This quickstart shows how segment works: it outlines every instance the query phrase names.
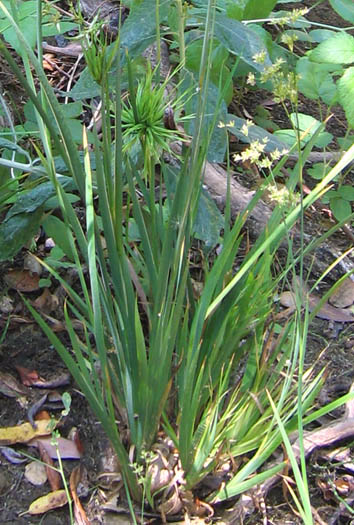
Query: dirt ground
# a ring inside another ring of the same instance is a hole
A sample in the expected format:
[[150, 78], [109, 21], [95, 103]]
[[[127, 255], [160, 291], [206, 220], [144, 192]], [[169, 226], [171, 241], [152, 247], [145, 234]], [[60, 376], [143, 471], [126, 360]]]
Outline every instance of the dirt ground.
[[[122, 524], [132, 523], [125, 503], [118, 494], [115, 502], [123, 512], [118, 515], [110, 514], [100, 515], [96, 504], [100, 491], [100, 456], [107, 446], [104, 435], [81, 394], [72, 382], [57, 389], [61, 392], [69, 392], [72, 399], [72, 406], [60, 429], [60, 434], [66, 438], [73, 427], [77, 428], [83, 451], [80, 462], [86, 468], [88, 480], [85, 493], [81, 499], [93, 518], [91, 523]], [[319, 400], [318, 406], [346, 393], [354, 380], [354, 323], [340, 324], [315, 318], [310, 327], [307, 348], [306, 361], [309, 366], [318, 359], [317, 369], [327, 365], [328, 376]], [[354, 507], [350, 510], [354, 496], [354, 442], [340, 443], [349, 449], [345, 462], [347, 466], [335, 465], [313, 453], [308, 462], [311, 501], [319, 523], [336, 523], [340, 525], [354, 523]], [[25, 464], [12, 463], [0, 453], [0, 524], [27, 525], [66, 525], [70, 522], [67, 506], [35, 517], [24, 513], [35, 499], [49, 492], [49, 485], [35, 486], [25, 478]], [[35, 324], [13, 323], [0, 347], [0, 371], [17, 377], [15, 365], [36, 370], [40, 376], [48, 379], [53, 376], [59, 376], [65, 369], [56, 352]], [[279, 483], [268, 495], [266, 502], [268, 524], [293, 525], [302, 523], [290, 503], [284, 499]], [[28, 406], [24, 405], [23, 400], [0, 393], [0, 428], [18, 425], [28, 420]], [[347, 498], [349, 509], [343, 510], [334, 522], [333, 517], [339, 507], [339, 497], [322, 488], [320, 482], [323, 478], [335, 481], [349, 475], [350, 489], [343, 497]], [[336, 17], [332, 9], [325, 3], [311, 13], [310, 19], [325, 23], [341, 26], [345, 25], [342, 19]], [[337, 136], [344, 136], [343, 111], [338, 107], [335, 111], [334, 123], [329, 130]], [[341, 251], [350, 246], [351, 240], [343, 233], [338, 233], [337, 246]], [[245, 524], [256, 525], [265, 523], [263, 514], [258, 512], [246, 519]], [[29, 388], [28, 402], [30, 407], [43, 393], [37, 388]], [[64, 460], [64, 470], [67, 478], [74, 467], [78, 465], [79, 460]], [[5, 287], [2, 278], [9, 268], [7, 263], [0, 266], [0, 293]], [[17, 450], [27, 450], [28, 454], [38, 457], [37, 449], [18, 446]], [[340, 408], [328, 416], [326, 421], [340, 417], [341, 413]], [[299, 110], [313, 114], [305, 100]], [[258, 101], [249, 100], [247, 110], [251, 113]], [[275, 119], [280, 126], [283, 117], [280, 113]], [[312, 5], [314, 1], [306, 0], [303, 4]], [[150, 523], [159, 523], [158, 519], [151, 518]], [[299, 5], [285, 4], [286, 9]], [[316, 226], [316, 230], [323, 230], [322, 224]], [[4, 325], [0, 326], [0, 336]], [[17, 262], [21, 262], [21, 253]], [[353, 465], [351, 472], [348, 465]], [[225, 509], [220, 509], [222, 515]]]

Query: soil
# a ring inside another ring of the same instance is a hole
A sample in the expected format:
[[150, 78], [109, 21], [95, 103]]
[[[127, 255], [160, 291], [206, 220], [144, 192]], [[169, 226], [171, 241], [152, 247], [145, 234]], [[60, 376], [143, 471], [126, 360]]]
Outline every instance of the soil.
[[[310, 366], [315, 363], [318, 370], [326, 366], [328, 376], [318, 404], [325, 403], [348, 391], [354, 379], [354, 337], [353, 324], [338, 325], [316, 318], [311, 325], [307, 344], [306, 365]], [[85, 400], [72, 381], [69, 385], [56, 389], [60, 392], [69, 392], [72, 399], [71, 409], [60, 428], [60, 434], [66, 438], [73, 427], [77, 427], [84, 454], [80, 461], [86, 469], [88, 478], [88, 492], [82, 501], [93, 523], [128, 524], [132, 521], [125, 512], [117, 516], [112, 514], [101, 515], [97, 503], [100, 492], [98, 476], [101, 470], [100, 457], [107, 446], [102, 430], [92, 414]], [[38, 516], [22, 515], [35, 499], [50, 491], [48, 484], [35, 487], [24, 477], [25, 464], [13, 464], [0, 454], [0, 523], [19, 525], [35, 524], [50, 525], [67, 525], [69, 521], [68, 508], [64, 507]], [[16, 376], [16, 365], [36, 370], [41, 377], [47, 378], [60, 375], [65, 369], [56, 352], [36, 325], [16, 323], [11, 325], [0, 347], [0, 371]], [[319, 487], [319, 480], [330, 477], [333, 481], [353, 473], [340, 466], [336, 466], [314, 454], [308, 462], [311, 503], [324, 524], [329, 522], [339, 507], [339, 499], [335, 495], [326, 493]], [[285, 498], [279, 483], [268, 495], [266, 501], [266, 512], [269, 523], [281, 525], [293, 525], [302, 523], [291, 505], [291, 496]], [[27, 408], [22, 405], [20, 400], [0, 394], [0, 418], [2, 428], [18, 425], [28, 420]], [[326, 2], [313, 10], [309, 16], [312, 20], [342, 27], [346, 25]], [[336, 137], [345, 135], [344, 114], [338, 105], [334, 112], [334, 124], [329, 124], [329, 129]], [[10, 100], [17, 96], [17, 108], [23, 103], [23, 94], [16, 89], [10, 93], [11, 80], [6, 76], [1, 79]], [[264, 515], [258, 511], [245, 520], [245, 524], [256, 525], [264, 523]], [[353, 515], [343, 510], [336, 522], [341, 525], [352, 523]], [[304, 98], [299, 109], [318, 117], [318, 112]], [[63, 460], [66, 479], [77, 464], [79, 460]], [[285, 115], [274, 108], [274, 120], [282, 127], [286, 127]], [[39, 389], [28, 387], [30, 404], [42, 394]], [[338, 240], [338, 249], [342, 250], [351, 243], [342, 233]], [[247, 112], [252, 113], [259, 100], [250, 98], [247, 104]], [[354, 445], [350, 442], [343, 444], [349, 448], [348, 464], [354, 457]], [[38, 457], [37, 449], [18, 446], [16, 450], [26, 450], [30, 455]], [[2, 276], [7, 270], [7, 266], [3, 264], [0, 268], [0, 285]], [[339, 409], [330, 414], [334, 421], [341, 413]], [[298, 1], [293, 4], [284, 4], [285, 8], [298, 7]], [[123, 500], [120, 507], [126, 512], [127, 506]], [[313, 5], [313, 1], [307, 0], [302, 4]], [[226, 518], [228, 513], [224, 509], [221, 513]], [[18, 302], [18, 296], [14, 293], [13, 298]], [[346, 494], [351, 505], [350, 494]], [[18, 312], [20, 318], [23, 310]]]

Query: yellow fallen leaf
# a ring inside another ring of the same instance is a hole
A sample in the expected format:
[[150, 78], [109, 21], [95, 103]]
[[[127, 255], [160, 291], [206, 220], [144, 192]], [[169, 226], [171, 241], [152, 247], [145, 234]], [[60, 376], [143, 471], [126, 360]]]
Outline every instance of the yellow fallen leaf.
[[17, 443], [27, 443], [32, 439], [39, 436], [50, 435], [53, 430], [52, 421], [47, 419], [43, 420], [36, 421], [37, 428], [35, 430], [29, 422], [13, 427], [0, 428], [0, 445], [11, 445]]
[[27, 512], [32, 515], [41, 514], [49, 511], [56, 508], [64, 506], [67, 502], [67, 495], [65, 489], [61, 489], [49, 493], [44, 496], [40, 497], [32, 502]]

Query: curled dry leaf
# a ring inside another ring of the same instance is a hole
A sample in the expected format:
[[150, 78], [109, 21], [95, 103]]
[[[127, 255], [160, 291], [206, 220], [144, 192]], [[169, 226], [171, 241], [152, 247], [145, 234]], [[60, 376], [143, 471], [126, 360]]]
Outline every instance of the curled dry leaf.
[[157, 510], [161, 513], [163, 520], [165, 515], [170, 515], [177, 514], [183, 509], [183, 505], [181, 500], [176, 486], [174, 486], [172, 494], [157, 507]]
[[35, 430], [29, 422], [24, 423], [20, 425], [13, 427], [0, 428], [0, 445], [11, 445], [17, 443], [29, 443], [32, 439], [37, 437], [42, 436], [50, 435], [53, 429], [52, 425], [52, 421], [44, 420], [35, 422], [37, 427]]
[[45, 53], [43, 56], [43, 61], [42, 66], [43, 64], [43, 69], [48, 71], [53, 72], [55, 68], [54, 68], [52, 64], [54, 58], [55, 60], [55, 55], [49, 53]]
[[[32, 386], [39, 388], [43, 388], [47, 389], [56, 388], [60, 386], [64, 386], [70, 383], [70, 373], [66, 372], [61, 373], [52, 377], [51, 379], [47, 380], [39, 376], [38, 372], [35, 370], [31, 370], [25, 367], [15, 365], [15, 367], [20, 376], [22, 384], [26, 386]], [[50, 400], [53, 401], [53, 399]]]
[[83, 454], [84, 450], [84, 446], [83, 443], [80, 438], [79, 431], [77, 427], [72, 427], [70, 430], [68, 435], [68, 439], [74, 442], [80, 454]]
[[40, 410], [47, 399], [48, 393], [45, 393], [42, 397], [35, 402], [30, 405], [27, 411], [27, 416], [29, 421], [33, 427], [33, 428], [37, 428], [37, 426], [34, 420], [34, 419], [36, 415]]
[[[38, 378], [38, 380], [33, 382], [31, 386], [33, 386], [39, 388], [51, 389], [70, 384], [71, 377], [69, 372], [64, 372], [49, 378], [51, 379]], [[53, 397], [50, 401], [54, 401]]]
[[48, 288], [44, 288], [44, 289], [41, 295], [35, 299], [32, 303], [35, 308], [42, 311], [47, 312], [51, 312], [57, 309], [59, 305], [59, 300], [56, 295], [50, 293], [50, 292]]
[[42, 465], [45, 469], [47, 478], [50, 485], [52, 491], [56, 491], [60, 489], [62, 485], [61, 475], [57, 470], [53, 468], [54, 466], [52, 459], [45, 448], [39, 440], [38, 445], [41, 460], [46, 464]]
[[345, 475], [336, 479], [332, 481], [321, 479], [317, 479], [316, 482], [318, 486], [321, 490], [325, 500], [338, 500], [337, 494], [343, 498], [347, 497], [352, 491], [354, 487], [354, 477], [349, 475]]
[[24, 463], [28, 461], [28, 458], [23, 456], [23, 455], [12, 448], [11, 447], [1, 446], [0, 451], [5, 458], [11, 463], [14, 464], [20, 464]]
[[150, 488], [152, 494], [160, 490], [168, 485], [171, 480], [173, 476], [173, 471], [165, 467], [164, 463], [159, 456], [149, 467], [147, 473], [151, 481]]
[[84, 509], [83, 508], [77, 493], [77, 488], [82, 479], [85, 475], [84, 466], [80, 465], [75, 467], [72, 472], [70, 478], [70, 489], [71, 493], [74, 503], [74, 512], [75, 518], [77, 525], [90, 525], [90, 521], [88, 519]]
[[37, 371], [28, 369], [28, 368], [20, 366], [21, 365], [15, 365], [15, 368], [20, 376], [21, 381], [23, 385], [28, 386], [32, 386], [33, 382], [39, 379], [39, 375]]
[[197, 498], [194, 498], [192, 491], [182, 491], [180, 495], [183, 505], [189, 515], [196, 516], [200, 518], [205, 517], [211, 518], [214, 514], [214, 510], [212, 506], [205, 502]]
[[8, 397], [19, 397], [28, 395], [28, 390], [23, 387], [12, 375], [5, 372], [0, 372], [0, 393], [1, 393]]
[[11, 270], [4, 276], [5, 283], [11, 288], [24, 293], [35, 291], [39, 289], [39, 282], [40, 278], [38, 274], [33, 274], [28, 270]]
[[67, 504], [67, 496], [65, 490], [61, 489], [47, 494], [39, 498], [32, 502], [27, 512], [32, 515], [42, 514], [47, 512], [53, 509], [61, 507]]

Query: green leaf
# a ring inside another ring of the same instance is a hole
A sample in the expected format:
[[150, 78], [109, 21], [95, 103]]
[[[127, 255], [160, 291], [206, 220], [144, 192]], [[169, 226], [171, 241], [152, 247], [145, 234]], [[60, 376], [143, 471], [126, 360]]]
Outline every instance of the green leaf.
[[[271, 64], [266, 48], [262, 41], [254, 31], [238, 21], [227, 18], [224, 14], [216, 13], [215, 18], [215, 37], [233, 54], [242, 58], [242, 60], [257, 70], [263, 71], [265, 66], [270, 66]], [[254, 63], [253, 56], [261, 52], [266, 52], [265, 60], [263, 64]]]
[[332, 30], [324, 29], [316, 29], [311, 31], [310, 30], [309, 34], [312, 39], [312, 41], [319, 43], [320, 43], [327, 40], [337, 34], [336, 33], [336, 32]]
[[296, 66], [296, 70], [299, 75], [298, 88], [305, 96], [313, 100], [320, 98], [327, 104], [330, 105], [334, 101], [337, 91], [336, 86], [331, 76], [328, 71], [328, 64], [315, 64], [306, 57], [299, 59]]
[[341, 32], [319, 44], [317, 48], [312, 51], [310, 55], [310, 60], [314, 62], [324, 63], [347, 64], [354, 62], [354, 37], [349, 34], [344, 32]]
[[[307, 133], [303, 138], [306, 144], [310, 140], [322, 124], [316, 119], [312, 116], [300, 113], [290, 113], [290, 119], [294, 127], [302, 133]], [[319, 147], [324, 147], [330, 143], [333, 138], [333, 135], [327, 132], [323, 131], [318, 136], [315, 145]]]
[[206, 191], [202, 190], [198, 206], [197, 214], [193, 228], [195, 233], [196, 238], [202, 240], [208, 250], [214, 248], [219, 241], [220, 235], [220, 231], [224, 225], [224, 220], [222, 215], [214, 202]]
[[245, 7], [243, 15], [243, 19], [255, 19], [264, 18], [268, 16], [274, 7], [277, 3], [277, 0], [262, 0], [262, 3], [258, 0], [248, 0]]
[[341, 150], [347, 150], [351, 147], [354, 142], [354, 133], [350, 132], [347, 137], [337, 137], [337, 141]]
[[329, 0], [331, 5], [336, 12], [344, 19], [348, 21], [352, 24], [354, 24], [354, 4], [352, 0]]
[[78, 29], [78, 24], [72, 22], [68, 22], [58, 21], [60, 22], [53, 23], [53, 21], [49, 19], [47, 23], [43, 24], [42, 31], [43, 36], [45, 37], [57, 35], [61, 35], [69, 31], [76, 30]]
[[[214, 85], [218, 86], [220, 81], [221, 88], [226, 84], [228, 76], [230, 73], [229, 69], [224, 65], [229, 56], [229, 53], [223, 45], [214, 40], [213, 45], [213, 50], [211, 56], [211, 62], [210, 78]], [[199, 73], [201, 56], [202, 56], [203, 40], [200, 38], [189, 43], [186, 48], [186, 67], [195, 73]], [[224, 94], [224, 98], [227, 104], [230, 104], [233, 94], [233, 85], [230, 81], [228, 91]]]
[[[37, 16], [36, 12], [37, 8], [37, 0], [28, 0], [30, 1], [17, 3], [16, 8], [16, 17], [18, 21], [18, 24], [24, 37], [29, 45], [34, 48], [36, 41], [37, 21]], [[0, 22], [0, 34], [2, 34], [7, 42], [12, 46], [19, 55], [21, 55], [22, 47], [15, 31], [10, 25], [7, 19], [2, 19]], [[6, 5], [7, 9], [12, 13], [12, 6]]]
[[6, 149], [11, 151], [15, 151], [19, 153], [24, 155], [28, 160], [29, 158], [28, 152], [27, 152], [17, 144], [7, 139], [3, 138], [0, 137], [0, 149]]
[[351, 205], [348, 201], [343, 199], [340, 197], [335, 197], [330, 199], [330, 206], [333, 213], [336, 219], [339, 221], [345, 220], [349, 218], [349, 217], [352, 213]]
[[54, 242], [63, 250], [65, 254], [69, 259], [74, 260], [74, 258], [68, 236], [68, 228], [66, 224], [62, 221], [53, 215], [48, 215], [45, 219], [42, 224], [43, 228], [44, 228], [46, 233], [49, 237], [53, 238]]
[[345, 112], [348, 123], [351, 128], [354, 128], [354, 71], [354, 67], [349, 67], [345, 72], [341, 78], [339, 79], [337, 84], [338, 86], [339, 101], [343, 107]]
[[[207, 158], [210, 162], [223, 162], [226, 150], [226, 130], [218, 127], [217, 125], [220, 120], [223, 122], [227, 119], [227, 109], [225, 101], [221, 100], [220, 106], [216, 121], [216, 125], [212, 131]], [[205, 133], [209, 131], [214, 122], [216, 109], [216, 103], [219, 98], [219, 91], [217, 86], [210, 82], [208, 87], [205, 105], [206, 103], [204, 126]], [[181, 94], [192, 91], [190, 90], [198, 85], [197, 75], [192, 73], [186, 75], [179, 88]], [[186, 104], [185, 108], [186, 114], [195, 114], [197, 110], [198, 100], [198, 92], [195, 90], [193, 95]], [[185, 128], [188, 134], [193, 135], [195, 128], [195, 118], [185, 122]]]
[[227, 130], [238, 138], [243, 142], [250, 144], [252, 142], [257, 140], [261, 143], [265, 138], [267, 141], [265, 147], [265, 152], [269, 153], [277, 149], [281, 151], [285, 149], [287, 150], [288, 146], [286, 142], [279, 139], [259, 126], [253, 125], [249, 127], [247, 136], [241, 132], [241, 128], [246, 124], [246, 120], [232, 115], [228, 113], [226, 120], [222, 122], [227, 125]]
[[[50, 181], [45, 183], [41, 184], [28, 191], [24, 191], [18, 198], [16, 202], [8, 212], [4, 222], [8, 221], [12, 217], [18, 214], [35, 212], [33, 211], [42, 206], [47, 200], [55, 194], [54, 186]], [[60, 176], [60, 180], [63, 186], [68, 189], [76, 189], [72, 178], [63, 176]]]
[[[128, 17], [125, 21], [121, 31], [121, 40], [120, 44], [123, 52], [123, 58], [125, 54], [125, 49], [128, 49], [130, 59], [131, 59], [139, 55], [154, 41], [156, 33], [156, 21], [155, 16], [156, 0], [145, 0], [138, 5], [133, 4]], [[167, 18], [168, 14], [169, 0], [164, 0], [160, 2], [160, 22]]]
[[0, 226], [0, 261], [3, 261], [15, 256], [22, 247], [37, 233], [42, 217], [42, 209], [39, 208], [31, 213], [20, 213], [3, 222]]
[[338, 187], [337, 193], [344, 199], [348, 201], [354, 201], [354, 187], [349, 185], [342, 185], [339, 189]]
[[327, 164], [321, 163], [317, 163], [312, 166], [312, 167], [307, 169], [307, 172], [313, 179], [318, 180], [322, 180], [324, 177], [328, 172], [328, 166], [325, 165]]
[[88, 98], [92, 98], [100, 95], [101, 91], [101, 88], [98, 83], [94, 80], [87, 67], [86, 67], [80, 75], [80, 76], [74, 87], [68, 94], [71, 97], [75, 100], [80, 100]]
[[[199, 201], [195, 221], [193, 226], [193, 230], [195, 237], [201, 240], [205, 243], [207, 250], [212, 249], [219, 241], [220, 230], [224, 225], [224, 220], [222, 215], [207, 191], [203, 190], [202, 189]], [[172, 167], [170, 164], [163, 167], [166, 178], [168, 177], [170, 187], [172, 192], [175, 192], [177, 179], [178, 181], [179, 172], [178, 168]], [[129, 240], [140, 240], [140, 236], [138, 228], [135, 222], [130, 221], [129, 226]], [[168, 218], [167, 213], [165, 218]]]

